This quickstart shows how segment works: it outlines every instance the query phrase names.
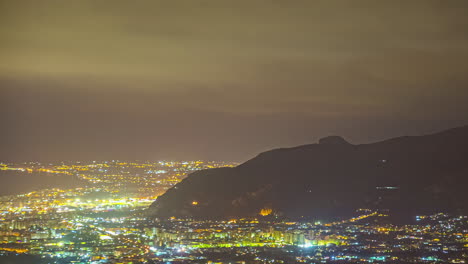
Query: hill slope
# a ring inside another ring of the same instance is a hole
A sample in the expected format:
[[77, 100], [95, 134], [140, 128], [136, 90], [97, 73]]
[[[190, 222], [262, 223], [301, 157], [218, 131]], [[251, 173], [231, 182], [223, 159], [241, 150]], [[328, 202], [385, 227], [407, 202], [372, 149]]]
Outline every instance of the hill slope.
[[[440, 211], [460, 211], [468, 208], [468, 125], [427, 136], [401, 137], [371, 144], [353, 145], [336, 136], [321, 139], [318, 144], [314, 144], [268, 151], [234, 168], [222, 168], [199, 171], [191, 174], [184, 180], [169, 190], [150, 206], [149, 213], [157, 217], [180, 216], [211, 217], [244, 216], [258, 215], [261, 209], [272, 209], [273, 214], [295, 217], [307, 216], [322, 218], [331, 218], [345, 216], [362, 207], [375, 207], [386, 208], [399, 215], [410, 215]], [[383, 187], [398, 187], [391, 190]]]

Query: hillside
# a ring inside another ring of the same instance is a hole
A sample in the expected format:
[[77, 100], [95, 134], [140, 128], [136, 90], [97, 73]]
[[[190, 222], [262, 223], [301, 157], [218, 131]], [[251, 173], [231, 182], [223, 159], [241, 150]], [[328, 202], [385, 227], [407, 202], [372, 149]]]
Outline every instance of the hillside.
[[313, 144], [267, 151], [248, 161], [234, 168], [222, 168], [199, 171], [191, 174], [184, 180], [169, 190], [150, 206], [148, 212], [155, 217], [183, 216], [206, 217], [254, 216], [259, 214], [263, 208], [267, 214], [270, 210], [272, 215], [292, 217], [334, 218], [349, 215], [358, 208], [372, 208], [389, 209], [392, 214], [406, 216], [441, 211], [457, 212], [467, 210], [468, 206], [468, 193], [466, 189], [468, 181], [468, 125], [429, 135], [421, 136], [401, 137], [370, 144], [353, 145], [336, 136], [321, 139], [318, 144]]

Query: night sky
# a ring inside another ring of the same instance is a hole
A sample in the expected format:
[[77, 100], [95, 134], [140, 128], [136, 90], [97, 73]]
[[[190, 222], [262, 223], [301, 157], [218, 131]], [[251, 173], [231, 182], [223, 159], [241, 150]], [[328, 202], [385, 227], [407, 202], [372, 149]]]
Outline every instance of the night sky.
[[313, 1], [250, 0], [246, 1], [213, 0], [129, 1], [0, 1], [0, 161], [46, 160], [159, 159], [203, 159], [243, 161], [264, 150], [316, 142], [321, 137], [334, 134], [342, 135], [352, 143], [365, 143], [403, 135], [419, 135], [468, 124], [468, 0]]

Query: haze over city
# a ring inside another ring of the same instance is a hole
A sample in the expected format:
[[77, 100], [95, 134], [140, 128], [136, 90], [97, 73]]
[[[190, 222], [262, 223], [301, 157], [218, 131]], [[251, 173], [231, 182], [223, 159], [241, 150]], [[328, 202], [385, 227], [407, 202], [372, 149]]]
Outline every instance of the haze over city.
[[267, 149], [312, 143], [327, 135], [341, 135], [354, 143], [366, 143], [403, 135], [421, 135], [468, 123], [468, 36], [467, 1], [462, 1], [297, 1], [204, 1], [81, 1], [77, 2], [41, 1], [2, 1], [0, 13], [1, 30], [0, 61], [1, 116], [2, 120], [0, 159], [16, 161], [38, 160], [121, 159], [215, 159], [244, 161]]

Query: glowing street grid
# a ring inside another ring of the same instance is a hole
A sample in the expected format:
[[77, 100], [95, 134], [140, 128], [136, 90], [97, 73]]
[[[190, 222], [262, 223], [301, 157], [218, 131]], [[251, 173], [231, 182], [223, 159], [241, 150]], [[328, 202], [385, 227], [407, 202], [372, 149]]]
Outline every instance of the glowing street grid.
[[[193, 161], [181, 162], [134, 162], [109, 161], [85, 163], [78, 162], [55, 165], [35, 163], [11, 164], [0, 164], [0, 170], [31, 175], [49, 175], [79, 178], [79, 186], [67, 189], [53, 188], [0, 197], [0, 258], [25, 257], [31, 263], [264, 263], [465, 263], [468, 252], [468, 217], [448, 215], [442, 213], [428, 216], [415, 216], [415, 225], [390, 225], [386, 213], [363, 208], [357, 210], [354, 217], [333, 222], [316, 221], [312, 222], [295, 222], [275, 218], [268, 209], [260, 209], [257, 216], [250, 219], [208, 220], [180, 219], [172, 218], [165, 220], [152, 219], [145, 214], [145, 210], [158, 196], [196, 170], [237, 165], [233, 163]], [[192, 201], [193, 206], [197, 206], [198, 202]]]

